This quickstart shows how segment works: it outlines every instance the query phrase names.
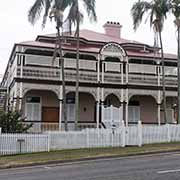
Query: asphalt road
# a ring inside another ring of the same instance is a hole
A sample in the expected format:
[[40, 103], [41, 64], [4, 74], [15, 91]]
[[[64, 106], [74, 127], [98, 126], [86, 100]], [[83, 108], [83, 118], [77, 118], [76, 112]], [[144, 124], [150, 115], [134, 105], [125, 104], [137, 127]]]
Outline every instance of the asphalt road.
[[12, 169], [4, 170], [0, 170], [0, 180], [180, 180], [180, 153], [171, 153], [169, 154], [161, 154], [149, 156], [140, 156], [109, 159], [88, 161], [84, 162], [68, 163], [56, 165], [42, 166], [23, 168]]

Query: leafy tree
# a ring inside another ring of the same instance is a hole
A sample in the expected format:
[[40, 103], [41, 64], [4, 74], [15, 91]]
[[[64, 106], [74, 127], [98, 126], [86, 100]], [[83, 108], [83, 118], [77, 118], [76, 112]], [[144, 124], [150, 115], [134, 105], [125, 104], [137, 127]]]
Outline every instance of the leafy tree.
[[147, 15], [147, 19], [149, 19], [150, 27], [153, 27], [154, 32], [159, 34], [160, 45], [161, 51], [162, 71], [162, 78], [163, 84], [162, 82], [163, 88], [163, 99], [164, 115], [164, 119], [166, 123], [167, 121], [167, 117], [166, 113], [167, 113], [166, 107], [165, 82], [165, 73], [164, 56], [162, 38], [162, 33], [164, 22], [167, 17], [167, 13], [169, 12], [169, 0], [158, 0], [144, 1], [139, 0], [133, 4], [131, 11], [132, 18], [133, 20], [134, 30], [138, 30], [137, 29], [141, 23], [145, 14]]
[[24, 133], [28, 131], [28, 129], [32, 127], [32, 124], [28, 125], [23, 124], [24, 118], [22, 118], [20, 113], [18, 112], [13, 112], [11, 111], [7, 112], [1, 111], [0, 114], [0, 126], [2, 129], [2, 133]]

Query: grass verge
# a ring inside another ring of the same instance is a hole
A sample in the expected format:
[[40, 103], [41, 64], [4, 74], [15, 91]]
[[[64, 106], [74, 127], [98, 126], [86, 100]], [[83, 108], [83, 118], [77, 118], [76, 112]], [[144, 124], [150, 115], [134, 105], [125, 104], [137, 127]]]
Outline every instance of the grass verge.
[[47, 152], [37, 153], [28, 154], [24, 154], [8, 156], [1, 156], [0, 159], [0, 168], [6, 168], [32, 165], [50, 163], [56, 163], [68, 161], [72, 161], [84, 159], [97, 158], [103, 158], [117, 156], [121, 157], [122, 156], [137, 155], [149, 153], [167, 152], [172, 151], [180, 151], [180, 143], [162, 143], [160, 144], [155, 144], [145, 145], [141, 147], [123, 147], [125, 148], [120, 147], [98, 148], [79, 149], [69, 150], [63, 150]]

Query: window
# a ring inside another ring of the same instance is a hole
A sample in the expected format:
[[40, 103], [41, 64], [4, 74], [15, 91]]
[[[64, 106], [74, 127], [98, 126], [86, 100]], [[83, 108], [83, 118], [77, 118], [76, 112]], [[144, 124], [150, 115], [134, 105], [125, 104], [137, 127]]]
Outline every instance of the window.
[[75, 120], [75, 104], [67, 104], [67, 120], [70, 122], [74, 122]]
[[53, 51], [49, 51], [37, 49], [28, 49], [24, 52], [27, 54], [34, 55], [47, 56], [51, 56], [52, 58], [53, 54]]
[[67, 120], [73, 122], [75, 121], [75, 98], [67, 98], [66, 102], [67, 104]]
[[[164, 65], [167, 66], [172, 66], [177, 67], [177, 62], [171, 62], [168, 61], [164, 62]], [[160, 63], [161, 65], [163, 64], [161, 63]]]
[[128, 111], [129, 117], [128, 115], [129, 122], [136, 123], [140, 120], [140, 106], [129, 106], [128, 109], [129, 113]]
[[129, 121], [129, 122], [136, 123], [140, 120], [140, 106], [139, 101], [130, 101], [129, 104], [128, 111], [129, 117], [128, 115]]
[[117, 57], [107, 57], [106, 56], [105, 61], [116, 62], [120, 62], [120, 59]]
[[25, 113], [25, 114], [27, 121], [41, 121], [41, 110], [40, 97], [35, 97], [29, 96], [27, 97], [26, 98]]
[[40, 103], [40, 97], [33, 97], [29, 96], [26, 98], [26, 102], [29, 103]]
[[131, 59], [130, 58], [129, 63], [138, 64], [143, 64], [152, 65], [156, 65], [156, 62], [153, 60], [152, 60], [148, 59], [150, 60], [146, 59], [147, 60], [139, 59]]
[[[91, 55], [85, 54], [80, 54], [79, 57], [79, 59], [92, 60], [96, 60], [96, 57]], [[72, 58], [76, 60], [76, 58], [77, 58], [75, 53], [67, 53], [63, 56], [66, 58]]]

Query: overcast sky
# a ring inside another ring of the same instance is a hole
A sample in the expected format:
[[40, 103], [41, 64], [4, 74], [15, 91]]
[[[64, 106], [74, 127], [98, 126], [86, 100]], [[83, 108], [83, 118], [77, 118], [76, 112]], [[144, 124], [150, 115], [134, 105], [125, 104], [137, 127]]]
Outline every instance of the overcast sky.
[[[34, 40], [38, 34], [46, 34], [55, 32], [54, 28], [54, 24], [48, 21], [46, 26], [43, 30], [41, 27], [41, 20], [34, 26], [28, 23], [27, 16], [28, 10], [35, 0], [6, 0], [1, 2], [0, 11], [0, 24], [1, 22], [0, 31], [0, 76], [4, 73], [13, 45], [20, 42], [28, 40]], [[104, 32], [103, 31], [102, 25], [107, 21], [114, 21], [119, 22], [123, 25], [122, 32], [122, 37], [128, 39], [136, 40], [152, 45], [153, 43], [153, 31], [149, 29], [149, 24], [144, 22], [136, 32], [133, 31], [133, 27], [130, 12], [133, 2], [138, 0], [113, 0], [109, 1], [105, 0], [96, 0], [96, 10], [98, 18], [98, 23], [91, 23], [85, 20], [82, 26], [81, 24], [81, 29], [88, 29], [100, 32]], [[176, 53], [176, 31], [173, 22], [173, 18], [171, 17], [166, 21], [163, 33], [163, 39], [165, 52], [170, 53]]]

